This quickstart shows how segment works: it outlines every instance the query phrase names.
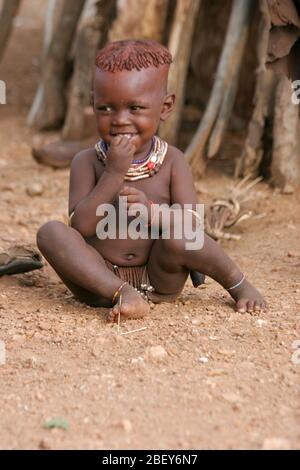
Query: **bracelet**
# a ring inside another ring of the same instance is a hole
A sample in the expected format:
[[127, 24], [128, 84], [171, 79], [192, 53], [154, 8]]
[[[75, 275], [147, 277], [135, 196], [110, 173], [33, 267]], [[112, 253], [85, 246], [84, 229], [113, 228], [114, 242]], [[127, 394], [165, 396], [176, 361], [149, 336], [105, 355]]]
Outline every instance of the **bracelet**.
[[74, 214], [74, 211], [73, 211], [68, 218], [68, 226], [72, 226], [71, 225], [72, 218]]
[[115, 292], [113, 295], [112, 299], [112, 303], [114, 306], [114, 303], [117, 297], [121, 291], [123, 287], [127, 284], [129, 283], [125, 281], [125, 283], [124, 281]]
[[187, 209], [187, 212], [189, 212], [193, 214], [194, 216], [195, 214], [196, 220], [197, 218], [200, 222], [199, 226], [198, 227], [202, 225], [203, 221], [203, 220], [199, 214], [198, 213], [198, 212], [192, 209]]
[[242, 278], [238, 283], [234, 285], [229, 288], [225, 289], [228, 291], [232, 290], [238, 287], [244, 282], [245, 278], [245, 274], [243, 274]]

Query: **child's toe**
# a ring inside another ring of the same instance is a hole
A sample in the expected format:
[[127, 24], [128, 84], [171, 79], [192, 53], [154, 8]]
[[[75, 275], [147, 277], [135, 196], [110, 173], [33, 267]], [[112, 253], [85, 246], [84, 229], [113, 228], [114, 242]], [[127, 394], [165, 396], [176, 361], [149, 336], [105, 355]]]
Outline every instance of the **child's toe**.
[[250, 299], [247, 303], [247, 311], [248, 313], [252, 313], [254, 310], [254, 306], [255, 302], [251, 300]]
[[118, 312], [117, 308], [113, 307], [115, 308], [110, 309], [109, 313], [108, 313], [106, 318], [108, 322], [113, 322], [115, 319], [118, 313]]
[[244, 299], [239, 299], [237, 303], [236, 308], [239, 313], [246, 313], [247, 309], [247, 301]]

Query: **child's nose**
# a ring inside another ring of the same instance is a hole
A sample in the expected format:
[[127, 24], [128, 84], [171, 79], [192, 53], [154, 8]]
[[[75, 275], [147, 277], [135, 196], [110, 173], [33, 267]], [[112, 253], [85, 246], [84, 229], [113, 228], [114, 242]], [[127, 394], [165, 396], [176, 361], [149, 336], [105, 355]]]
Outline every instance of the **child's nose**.
[[125, 125], [129, 123], [130, 123], [129, 117], [129, 113], [125, 110], [121, 110], [119, 111], [114, 113], [112, 121], [112, 125], [118, 126]]

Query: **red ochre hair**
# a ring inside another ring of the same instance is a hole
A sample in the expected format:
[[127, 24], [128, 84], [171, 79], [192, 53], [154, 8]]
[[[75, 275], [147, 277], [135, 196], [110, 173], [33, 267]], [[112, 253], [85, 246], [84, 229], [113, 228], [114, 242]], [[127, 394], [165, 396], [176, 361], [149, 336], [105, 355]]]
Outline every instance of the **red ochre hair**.
[[168, 65], [172, 63], [172, 58], [171, 54], [167, 48], [158, 42], [150, 40], [123, 40], [109, 43], [96, 54], [95, 66], [104, 71], [114, 72], [119, 71], [126, 70], [130, 71], [134, 69], [139, 70], [153, 66], [157, 68], [161, 65]]

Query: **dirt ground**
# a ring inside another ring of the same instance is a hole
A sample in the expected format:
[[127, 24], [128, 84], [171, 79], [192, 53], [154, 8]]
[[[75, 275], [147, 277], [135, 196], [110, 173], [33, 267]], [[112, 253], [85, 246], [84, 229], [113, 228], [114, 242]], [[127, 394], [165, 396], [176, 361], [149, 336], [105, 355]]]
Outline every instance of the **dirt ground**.
[[[6, 363], [0, 366], [0, 449], [142, 449], [224, 449], [300, 448], [299, 366], [291, 358], [299, 357], [293, 348], [293, 341], [300, 340], [299, 317], [300, 302], [299, 217], [299, 194], [283, 195], [272, 189], [265, 183], [260, 183], [255, 190], [255, 199], [249, 203], [255, 215], [234, 230], [242, 239], [222, 243], [227, 252], [237, 261], [248, 276], [264, 294], [269, 304], [269, 311], [259, 316], [235, 314], [229, 295], [210, 279], [205, 286], [196, 290], [189, 282], [177, 303], [155, 306], [145, 320], [127, 321], [121, 328], [122, 333], [142, 327], [147, 329], [118, 337], [116, 327], [104, 322], [104, 309], [93, 309], [77, 302], [47, 264], [38, 272], [0, 277], [0, 340], [6, 343]], [[24, 10], [0, 68], [0, 79], [5, 80], [8, 88], [8, 104], [0, 106], [0, 223], [0, 249], [19, 243], [35, 243], [35, 234], [40, 225], [51, 219], [66, 221], [68, 180], [68, 170], [55, 170], [38, 165], [31, 157], [31, 146], [43, 137], [26, 127], [25, 120], [39, 77], [38, 62], [42, 37], [40, 22]], [[218, 194], [222, 194], [233, 181], [224, 174], [211, 170], [200, 185], [199, 201], [209, 201]], [[65, 419], [69, 429], [48, 429], [43, 426], [50, 419]], [[35, 182], [42, 184], [42, 195], [30, 196], [27, 191]], [[160, 345], [166, 352], [157, 357], [151, 348]]]

